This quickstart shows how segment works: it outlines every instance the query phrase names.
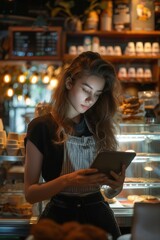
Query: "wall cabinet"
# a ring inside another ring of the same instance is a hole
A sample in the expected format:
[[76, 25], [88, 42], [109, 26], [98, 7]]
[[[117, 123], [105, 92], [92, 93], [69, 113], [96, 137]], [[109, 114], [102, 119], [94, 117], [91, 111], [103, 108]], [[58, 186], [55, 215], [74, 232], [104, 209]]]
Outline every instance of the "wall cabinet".
[[[135, 84], [140, 90], [146, 89], [159, 90], [160, 86], [159, 82], [160, 76], [160, 50], [157, 52], [152, 51], [153, 46], [156, 42], [158, 48], [160, 48], [160, 31], [124, 31], [120, 32], [114, 31], [100, 31], [88, 30], [90, 31], [63, 32], [60, 36], [60, 41], [58, 47], [58, 52], [60, 52], [58, 59], [54, 58], [54, 63], [57, 62], [59, 66], [63, 62], [69, 62], [76, 56], [72, 54], [69, 54], [70, 50], [73, 45], [77, 50], [79, 46], [83, 46], [86, 38], [90, 38], [90, 43], [85, 43], [93, 45], [93, 38], [99, 39], [99, 45], [106, 49], [111, 46], [113, 53], [109, 53], [104, 54], [103, 49], [99, 50], [100, 53], [103, 52], [103, 58], [112, 62], [114, 65], [118, 74], [120, 68], [126, 68], [127, 72], [126, 77], [119, 77], [123, 85], [130, 84]], [[147, 69], [151, 70], [151, 77], [142, 77], [134, 76], [136, 77], [130, 77], [128, 73], [129, 68], [133, 68], [137, 71], [138, 68], [140, 68], [145, 72], [146, 68]], [[138, 42], [142, 43], [144, 51], [140, 52], [135, 51], [135, 54], [125, 52], [130, 43], [133, 43], [135, 47]], [[36, 56], [29, 60], [41, 60], [47, 62], [49, 58], [42, 56]], [[13, 64], [9, 62], [11, 56], [8, 52], [8, 61], [1, 61], [0, 64], [1, 66]], [[120, 55], [116, 52], [115, 47], [119, 46], [122, 54]], [[145, 50], [145, 44], [149, 44], [151, 51], [147, 48]], [[18, 58], [17, 61], [14, 61], [14, 64], [19, 64]], [[8, 46], [10, 53], [12, 48]], [[19, 57], [19, 59], [24, 59], [23, 57]], [[13, 46], [13, 43], [9, 45]], [[92, 46], [90, 49], [92, 50]]]
[[[154, 42], [159, 43], [160, 41], [160, 31], [153, 31], [149, 32], [143, 31], [127, 31], [123, 32], [109, 31], [110, 32], [102, 31], [80, 31], [78, 32], [65, 32], [63, 38], [63, 61], [68, 62], [72, 60], [75, 55], [71, 54], [73, 51], [71, 50], [74, 45], [78, 50], [78, 46], [84, 46], [86, 37], [89, 37], [91, 42], [87, 43], [92, 45], [90, 49], [92, 50], [93, 43], [92, 41], [95, 37], [99, 39], [99, 43], [101, 47], [105, 47], [105, 48], [109, 47], [113, 48], [113, 53], [108, 55], [103, 53], [103, 58], [112, 62], [114, 65], [118, 74], [120, 68], [124, 67], [128, 70], [130, 67], [135, 68], [136, 72], [139, 67], [145, 72], [145, 69], [150, 69], [152, 76], [148, 78], [146, 77], [129, 77], [128, 75], [125, 77], [120, 79], [123, 84], [127, 84], [131, 83], [137, 84], [138, 88], [143, 90], [145, 85], [147, 90], [149, 88], [159, 90], [159, 78], [160, 74], [159, 67], [160, 52], [156, 54], [149, 52], [137, 52], [133, 55], [126, 52], [127, 47], [129, 43], [134, 43], [134, 47], [140, 41], [143, 45], [143, 51], [144, 49], [145, 43], [149, 43], [152, 47]], [[122, 55], [115, 55], [114, 50], [117, 45], [121, 48]]]

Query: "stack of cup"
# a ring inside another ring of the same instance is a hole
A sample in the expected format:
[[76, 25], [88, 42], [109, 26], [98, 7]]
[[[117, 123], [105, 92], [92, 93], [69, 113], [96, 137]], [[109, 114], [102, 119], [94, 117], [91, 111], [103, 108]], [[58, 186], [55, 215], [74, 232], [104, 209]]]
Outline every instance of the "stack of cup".
[[160, 46], [158, 42], [153, 42], [152, 45], [152, 55], [156, 55], [160, 54]]
[[128, 70], [124, 67], [120, 67], [118, 72], [118, 76], [119, 80], [126, 80], [128, 76], [127, 71]]
[[138, 55], [142, 55], [144, 52], [143, 42], [136, 42], [136, 54]]
[[145, 81], [151, 81], [152, 79], [152, 72], [150, 68], [145, 68], [144, 71], [144, 75]]
[[113, 46], [107, 46], [106, 49], [106, 55], [114, 55], [114, 50]]
[[147, 55], [151, 55], [152, 53], [152, 47], [150, 42], [145, 42], [144, 45], [144, 53]]
[[6, 131], [4, 130], [0, 130], [0, 155], [4, 155], [3, 154], [5, 148], [6, 142]]
[[125, 50], [125, 55], [132, 55], [130, 56], [135, 55], [135, 43], [133, 42], [128, 42], [127, 46]]
[[14, 156], [18, 155], [19, 149], [19, 134], [14, 132], [10, 132], [9, 131], [7, 140], [6, 145], [6, 150], [8, 155], [10, 156]]
[[142, 67], [138, 67], [136, 73], [136, 77], [138, 82], [143, 82], [144, 80], [144, 69]]
[[135, 67], [130, 67], [128, 70], [128, 76], [129, 80], [135, 80], [136, 76], [136, 71]]
[[123, 55], [122, 54], [122, 51], [120, 46], [115, 46], [114, 49], [114, 55], [119, 56]]
[[24, 139], [26, 135], [26, 133], [23, 133], [19, 134], [19, 146], [21, 153], [22, 156], [25, 156], [25, 152]]
[[104, 46], [100, 46], [99, 49], [99, 53], [102, 55], [106, 55], [106, 47]]

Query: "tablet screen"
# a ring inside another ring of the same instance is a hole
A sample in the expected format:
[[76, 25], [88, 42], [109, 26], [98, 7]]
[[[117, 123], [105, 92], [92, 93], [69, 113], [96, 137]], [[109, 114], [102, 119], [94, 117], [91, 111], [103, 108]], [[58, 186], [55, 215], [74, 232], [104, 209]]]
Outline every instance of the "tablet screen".
[[120, 173], [122, 169], [122, 167], [123, 163], [126, 167], [127, 168], [136, 155], [136, 153], [134, 152], [113, 151], [102, 151], [104, 152], [100, 152], [96, 157], [94, 161], [90, 167], [93, 168], [97, 168], [99, 171], [104, 173], [109, 176], [111, 170], [117, 173], [118, 174]]

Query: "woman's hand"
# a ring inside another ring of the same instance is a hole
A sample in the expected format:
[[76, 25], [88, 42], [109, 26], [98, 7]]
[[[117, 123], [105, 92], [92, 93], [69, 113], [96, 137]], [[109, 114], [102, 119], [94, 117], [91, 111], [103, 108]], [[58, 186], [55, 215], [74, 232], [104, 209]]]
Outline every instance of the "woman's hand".
[[111, 176], [115, 179], [113, 180], [108, 177], [103, 173], [99, 173], [97, 169], [93, 169], [89, 168], [90, 169], [82, 169], [65, 175], [65, 178], [67, 186], [76, 186], [95, 185], [107, 185], [113, 189], [119, 189], [123, 187], [123, 185], [125, 177], [125, 172], [126, 168], [123, 164], [121, 174], [116, 174], [115, 172], [111, 171]]
[[107, 176], [103, 173], [99, 173], [97, 169], [93, 169], [89, 168], [90, 169], [84, 169], [78, 170], [76, 171], [65, 175], [65, 179], [67, 183], [67, 186], [77, 186], [94, 185], [101, 185], [107, 182], [108, 180]]
[[124, 183], [125, 178], [125, 174], [126, 168], [124, 164], [122, 167], [122, 169], [121, 174], [116, 174], [115, 172], [111, 171], [110, 174], [114, 179], [114, 180], [108, 178], [107, 183], [106, 181], [106, 185], [107, 185], [113, 189], [118, 189], [122, 188]]

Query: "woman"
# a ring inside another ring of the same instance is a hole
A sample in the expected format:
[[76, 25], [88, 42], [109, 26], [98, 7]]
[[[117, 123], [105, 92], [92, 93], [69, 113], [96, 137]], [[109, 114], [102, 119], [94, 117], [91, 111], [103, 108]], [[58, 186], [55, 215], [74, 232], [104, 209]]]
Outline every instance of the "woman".
[[[29, 123], [26, 140], [25, 183], [25, 192], [26, 200], [32, 204], [38, 202], [48, 199], [50, 200], [40, 218], [50, 218], [59, 223], [70, 221], [77, 221], [92, 224], [102, 228], [111, 234], [115, 240], [120, 234], [120, 232], [112, 211], [109, 206], [104, 200], [100, 192], [101, 185], [108, 185], [107, 197], [111, 198], [117, 195], [122, 189], [125, 176], [125, 166], [122, 167], [121, 175], [110, 171], [114, 180], [109, 179], [105, 174], [99, 173], [97, 169], [91, 169], [90, 167], [97, 153], [102, 150], [117, 150], [117, 142], [114, 133], [114, 124], [113, 119], [117, 109], [117, 102], [115, 97], [117, 81], [115, 71], [112, 65], [108, 62], [102, 59], [100, 54], [88, 51], [79, 55], [64, 72], [61, 78], [58, 86], [53, 95], [51, 103], [52, 107], [51, 113], [36, 118]], [[39, 180], [41, 173], [44, 180], [41, 184]]]

